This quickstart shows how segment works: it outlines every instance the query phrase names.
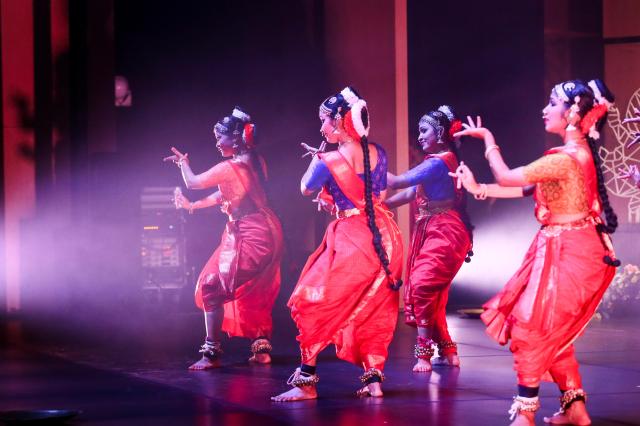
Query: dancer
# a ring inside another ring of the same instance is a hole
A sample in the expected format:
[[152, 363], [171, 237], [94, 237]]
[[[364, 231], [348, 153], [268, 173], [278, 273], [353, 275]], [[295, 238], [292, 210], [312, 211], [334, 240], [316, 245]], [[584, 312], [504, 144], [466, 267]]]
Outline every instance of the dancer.
[[518, 393], [510, 410], [512, 425], [533, 425], [535, 412], [539, 409], [538, 391], [541, 380], [553, 380], [562, 392], [560, 411], [544, 421], [554, 424], [587, 425], [591, 422], [585, 406], [586, 394], [583, 390], [573, 343], [586, 327], [620, 263], [615, 257], [609, 236], [617, 228], [617, 218], [609, 203], [596, 143], [613, 96], [601, 80], [590, 81], [588, 85], [576, 79], [556, 85], [552, 91], [548, 105], [542, 111], [546, 131], [563, 137], [564, 146], [547, 151], [543, 157], [524, 167], [511, 169], [505, 164], [491, 132], [482, 126], [480, 116], [475, 123], [469, 116], [469, 124], [456, 136], [470, 136], [485, 140], [485, 155], [498, 184], [477, 184], [470, 170], [462, 163], [456, 174], [467, 190], [479, 198], [522, 196], [528, 192], [527, 185], [535, 185], [536, 216], [542, 225], [526, 255], [523, 264], [499, 294], [486, 303], [482, 319], [487, 325], [487, 333], [503, 345], [510, 339], [518, 381]]
[[452, 281], [471, 250], [472, 229], [465, 205], [465, 194], [448, 174], [458, 168], [458, 156], [453, 133], [462, 129], [460, 121], [456, 119], [451, 107], [444, 105], [437, 110], [429, 112], [420, 119], [418, 126], [419, 130], [418, 145], [425, 155], [424, 161], [414, 168], [399, 176], [388, 173], [388, 187], [395, 189], [407, 188], [389, 198], [386, 203], [391, 209], [416, 199], [417, 212], [407, 264], [408, 277], [404, 295], [405, 307], [405, 323], [417, 328], [417, 341], [414, 352], [417, 361], [412, 370], [416, 372], [427, 372], [432, 370], [431, 359], [437, 344], [439, 355], [437, 362], [458, 367], [460, 363], [456, 345], [449, 333], [446, 320], [446, 306]]
[[298, 340], [301, 353], [301, 366], [295, 370], [288, 382], [294, 388], [271, 399], [275, 401], [291, 401], [317, 398], [316, 360], [318, 353], [331, 344], [335, 344], [338, 357], [363, 367], [365, 372], [360, 378], [364, 386], [356, 393], [361, 396], [382, 397], [381, 383], [384, 379], [383, 370], [398, 316], [398, 292], [402, 263], [402, 249], [400, 233], [387, 208], [380, 202], [384, 198], [386, 187], [387, 160], [385, 152], [380, 146], [368, 142], [369, 116], [365, 101], [351, 88], [347, 87], [340, 93], [325, 100], [320, 107], [321, 132], [329, 144], [338, 144], [338, 151], [315, 154], [301, 182], [301, 193], [308, 196], [322, 188], [324, 200], [329, 199], [335, 206], [337, 219], [329, 224], [323, 241], [316, 251], [309, 257], [288, 304], [299, 331]]
[[206, 331], [206, 339], [200, 350], [202, 358], [188, 368], [192, 370], [203, 370], [220, 366], [222, 330], [230, 335], [252, 339], [250, 361], [265, 364], [270, 363], [272, 324], [271, 311], [280, 287], [280, 266], [283, 238], [279, 220], [268, 206], [264, 189], [267, 179], [266, 166], [263, 159], [255, 152], [254, 127], [248, 114], [236, 107], [231, 115], [217, 122], [214, 128], [217, 148], [226, 160], [199, 175], [194, 174], [189, 165], [188, 154], [183, 154], [175, 148], [170, 149], [175, 154], [164, 159], [178, 164], [187, 189], [205, 189], [218, 186], [218, 191], [198, 201], [191, 202], [180, 193], [176, 194], [176, 207], [186, 209], [191, 213], [195, 210], [218, 205], [229, 218], [220, 244], [204, 267], [197, 281], [195, 299], [196, 305], [204, 311]]

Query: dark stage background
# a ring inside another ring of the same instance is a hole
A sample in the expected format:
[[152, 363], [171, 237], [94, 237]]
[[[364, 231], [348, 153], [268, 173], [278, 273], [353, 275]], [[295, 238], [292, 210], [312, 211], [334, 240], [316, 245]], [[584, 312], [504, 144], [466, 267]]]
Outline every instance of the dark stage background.
[[[337, 65], [328, 60], [350, 45], [350, 60], [362, 67], [358, 45], [381, 61], [388, 60], [355, 31], [335, 31], [337, 1], [287, 0], [274, 2], [188, 1], [160, 6], [158, 2], [120, 0], [97, 2], [70, 0], [60, 8], [58, 3], [34, 2], [33, 54], [51, 57], [37, 70], [33, 112], [24, 111], [21, 122], [35, 133], [34, 149], [24, 153], [36, 170], [34, 214], [21, 222], [21, 307], [11, 315], [46, 323], [47, 328], [69, 330], [101, 341], [126, 340], [165, 322], [200, 316], [191, 299], [193, 277], [178, 299], [150, 300], [142, 294], [140, 194], [143, 187], [182, 185], [177, 167], [161, 161], [172, 145], [189, 153], [193, 170], [200, 173], [220, 160], [212, 134], [213, 124], [238, 104], [250, 112], [256, 124], [260, 150], [270, 166], [270, 200], [283, 224], [286, 242], [282, 288], [274, 315], [287, 318], [285, 304], [305, 259], [322, 237], [326, 216], [315, 212], [315, 204], [299, 195], [299, 180], [309, 161], [300, 159], [300, 142], [320, 143], [317, 107], [324, 98], [352, 83], [368, 100], [378, 94], [365, 77], [340, 80]], [[590, 78], [603, 74], [602, 1], [583, 3], [565, 24], [563, 32], [556, 32], [548, 4], [541, 1], [429, 2], [407, 1], [408, 107], [409, 142], [414, 143], [419, 116], [443, 103], [453, 105], [460, 115], [481, 115], [498, 140], [508, 164], [517, 167], [535, 159], [554, 141], [545, 136], [541, 117], [552, 83], [569, 78]], [[451, 307], [477, 306], [503, 285], [517, 267], [536, 229], [531, 199], [483, 202], [470, 199], [469, 207], [476, 230], [476, 257], [464, 266], [451, 292]], [[187, 216], [186, 227], [188, 267], [197, 273], [217, 244], [226, 219], [216, 208]], [[460, 152], [481, 181], [492, 181], [480, 141], [465, 141]], [[131, 85], [133, 104], [128, 108], [113, 108], [113, 75], [124, 75]], [[56, 35], [55, 13], [68, 16], [68, 45], [60, 51], [48, 49]], [[371, 104], [373, 129], [396, 117], [375, 114], [395, 106], [396, 98], [378, 98]], [[560, 66], [548, 57], [558, 42], [576, 47]], [[625, 246], [618, 249], [632, 261], [636, 252]], [[184, 191], [192, 199], [207, 195], [206, 191]], [[574, 39], [565, 35], [577, 31], [587, 35]], [[382, 140], [390, 152], [397, 141]]]

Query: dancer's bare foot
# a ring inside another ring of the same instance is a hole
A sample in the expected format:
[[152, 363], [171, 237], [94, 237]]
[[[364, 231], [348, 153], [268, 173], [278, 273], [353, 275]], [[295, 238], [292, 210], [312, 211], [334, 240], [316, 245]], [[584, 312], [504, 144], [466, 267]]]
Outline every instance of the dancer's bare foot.
[[511, 426], [535, 426], [535, 413], [531, 412], [524, 411], [520, 411], [516, 417], [510, 425]]
[[584, 402], [580, 401], [574, 401], [564, 413], [559, 412], [554, 414], [552, 417], [545, 417], [544, 419], [545, 423], [584, 426], [591, 425], [591, 420], [586, 409]]
[[264, 364], [269, 364], [271, 363], [271, 359], [270, 354], [266, 353], [257, 353], [252, 356], [247, 360], [251, 363]]
[[300, 387], [294, 387], [288, 391], [274, 397], [271, 397], [271, 400], [277, 402], [284, 402], [297, 401], [304, 400], [317, 399], [317, 393], [316, 386], [302, 386]]
[[190, 366], [188, 369], [192, 371], [206, 370], [220, 367], [222, 365], [218, 359], [212, 360], [206, 357], [202, 357], [200, 360]]
[[381, 383], [375, 382], [364, 386], [356, 392], [356, 395], [360, 397], [383, 397], [382, 387], [381, 389]]
[[458, 355], [456, 354], [448, 354], [448, 355], [435, 358], [433, 364], [436, 365], [450, 366], [455, 367], [459, 367], [460, 365], [460, 360]]
[[432, 371], [432, 366], [430, 360], [418, 358], [416, 363], [413, 368], [412, 372], [428, 372]]

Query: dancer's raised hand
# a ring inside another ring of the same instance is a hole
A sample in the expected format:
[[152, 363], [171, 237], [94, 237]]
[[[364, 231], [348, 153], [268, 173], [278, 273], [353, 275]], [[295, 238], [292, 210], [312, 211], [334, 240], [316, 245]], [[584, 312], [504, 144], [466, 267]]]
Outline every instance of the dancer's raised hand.
[[457, 138], [463, 136], [468, 136], [481, 139], [484, 139], [489, 130], [482, 126], [482, 120], [480, 116], [476, 116], [476, 120], [475, 123], [471, 116], [467, 116], [468, 123], [462, 123], [464, 130], [454, 133], [454, 137]]
[[307, 152], [300, 158], [303, 158], [310, 155], [313, 156], [320, 152], [324, 152], [326, 147], [326, 142], [324, 141], [320, 144], [319, 148], [316, 148], [305, 143], [301, 143], [301, 145]]
[[459, 189], [463, 186], [467, 191], [471, 193], [475, 193], [478, 191], [479, 185], [476, 181], [473, 173], [470, 169], [465, 163], [461, 161], [458, 167], [455, 172], [451, 172], [448, 174], [452, 177], [457, 178], [457, 188]]
[[164, 158], [163, 161], [168, 162], [166, 161], [171, 161], [180, 166], [184, 163], [187, 162], [188, 164], [188, 153], [182, 154], [179, 150], [174, 147], [171, 147], [171, 151], [173, 152], [173, 155]]

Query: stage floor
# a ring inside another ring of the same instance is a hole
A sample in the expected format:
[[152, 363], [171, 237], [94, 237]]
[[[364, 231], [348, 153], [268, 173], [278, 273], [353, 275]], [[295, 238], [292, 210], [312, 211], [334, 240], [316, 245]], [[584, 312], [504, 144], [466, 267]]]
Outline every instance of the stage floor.
[[[80, 409], [83, 413], [71, 424], [120, 425], [272, 425], [299, 424], [307, 426], [320, 425], [444, 425], [451, 426], [508, 425], [507, 412], [516, 387], [510, 353], [487, 338], [481, 321], [450, 316], [449, 320], [453, 335], [458, 342], [462, 368], [436, 367], [432, 373], [411, 373], [413, 330], [400, 324], [390, 349], [390, 355], [385, 372], [384, 399], [357, 398], [354, 393], [358, 386], [359, 369], [335, 358], [332, 348], [321, 354], [318, 372], [320, 379], [318, 400], [289, 403], [273, 403], [268, 398], [287, 389], [285, 382], [297, 363], [297, 352], [291, 326], [287, 323], [274, 339], [274, 363], [268, 367], [247, 364], [248, 342], [240, 339], [225, 342], [223, 368], [204, 372], [190, 372], [185, 369], [196, 357], [197, 347], [175, 347], [174, 339], [167, 338], [164, 347], [156, 341], [153, 345], [128, 351], [122, 348], [107, 349], [87, 346], [4, 347], [0, 352], [0, 410], [48, 408]], [[589, 395], [588, 406], [595, 425], [640, 425], [640, 336], [636, 322], [607, 321], [592, 323], [576, 345], [585, 387]], [[542, 408], [538, 416], [538, 424], [543, 424], [542, 417], [553, 413], [558, 407], [558, 390], [551, 384], [544, 384], [541, 392]]]

